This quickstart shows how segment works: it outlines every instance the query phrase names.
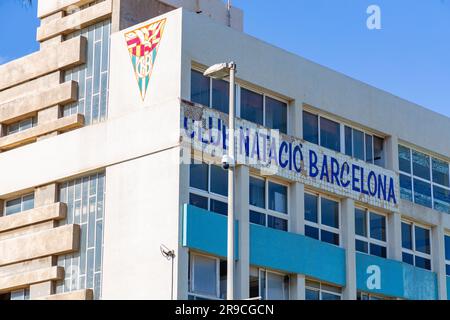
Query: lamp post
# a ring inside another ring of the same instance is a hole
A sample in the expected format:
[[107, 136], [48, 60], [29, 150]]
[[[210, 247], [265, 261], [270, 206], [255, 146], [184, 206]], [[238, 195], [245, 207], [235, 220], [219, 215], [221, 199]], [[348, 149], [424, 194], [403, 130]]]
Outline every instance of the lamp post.
[[204, 72], [204, 75], [217, 79], [222, 79], [229, 76], [230, 85], [229, 94], [229, 132], [228, 155], [223, 157], [222, 162], [223, 167], [228, 170], [228, 205], [227, 218], [228, 224], [227, 247], [227, 300], [234, 300], [234, 233], [235, 222], [234, 215], [234, 179], [235, 157], [235, 82], [236, 64], [233, 62], [213, 65]]

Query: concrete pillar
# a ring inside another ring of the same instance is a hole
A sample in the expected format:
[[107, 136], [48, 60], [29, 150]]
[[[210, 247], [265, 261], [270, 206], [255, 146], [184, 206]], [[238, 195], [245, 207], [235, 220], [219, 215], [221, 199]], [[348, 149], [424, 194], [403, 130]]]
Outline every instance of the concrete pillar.
[[402, 247], [401, 224], [401, 213], [390, 213], [387, 220], [388, 252], [388, 258], [393, 260], [402, 261]]
[[348, 198], [341, 200], [342, 233], [342, 243], [345, 250], [346, 274], [346, 286], [343, 291], [343, 300], [356, 300], [357, 296], [356, 281], [356, 266], [355, 243], [355, 224], [354, 215], [355, 207], [354, 200]]
[[445, 244], [444, 240], [445, 234], [442, 218], [440, 218], [440, 223], [432, 228], [432, 249], [433, 271], [437, 273], [438, 296], [438, 300], [447, 300], [446, 266], [445, 257]]
[[[295, 182], [290, 185], [289, 190], [289, 204], [290, 226], [290, 232], [300, 234], [304, 234], [305, 223], [304, 220], [304, 185], [300, 183]], [[298, 274], [293, 274], [290, 278], [290, 300], [304, 300], [305, 290], [305, 276]]]
[[289, 104], [288, 109], [288, 135], [290, 135], [298, 138], [302, 138], [303, 136], [303, 124], [302, 120], [303, 104], [302, 102], [294, 100]]
[[58, 185], [55, 183], [47, 185], [43, 186], [42, 186], [35, 189], [34, 194], [34, 205], [35, 207], [39, 207], [51, 204], [57, 202], [58, 192]]
[[250, 242], [249, 209], [249, 167], [245, 166], [237, 166], [235, 172], [235, 207], [240, 209], [234, 212], [239, 226], [238, 228], [239, 258], [236, 263], [235, 268], [235, 295], [236, 299], [248, 299], [249, 297], [250, 256], [250, 248], [249, 246]]
[[[189, 253], [187, 248], [183, 247], [181, 241], [179, 241], [179, 245], [176, 254], [174, 264], [175, 262], [174, 275], [174, 299], [181, 300], [187, 300], [188, 296], [188, 278], [189, 266], [188, 268], [189, 260]], [[181, 157], [182, 161], [179, 166], [180, 174], [179, 184], [180, 202], [179, 231], [179, 239], [182, 239], [183, 221], [183, 212], [184, 204], [189, 204], [189, 166], [188, 162], [190, 161], [190, 149], [182, 149], [184, 156]]]
[[385, 139], [385, 146], [386, 168], [388, 169], [397, 172], [399, 171], [398, 150], [398, 137], [396, 136], [391, 136]]
[[0, 200], [0, 217], [4, 216], [3, 215], [4, 205], [4, 200]]

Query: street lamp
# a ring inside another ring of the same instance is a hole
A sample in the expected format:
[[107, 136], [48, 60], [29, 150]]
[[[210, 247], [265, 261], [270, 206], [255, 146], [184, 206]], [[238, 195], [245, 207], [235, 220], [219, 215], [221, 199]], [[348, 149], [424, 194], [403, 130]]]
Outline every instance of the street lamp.
[[224, 168], [228, 170], [228, 217], [227, 256], [227, 300], [234, 300], [234, 228], [235, 224], [234, 213], [234, 181], [235, 149], [235, 98], [235, 94], [234, 90], [235, 86], [235, 82], [236, 64], [233, 62], [213, 65], [204, 72], [204, 75], [217, 79], [222, 79], [228, 76], [230, 81], [229, 98], [229, 140], [228, 155], [223, 157], [222, 162]]

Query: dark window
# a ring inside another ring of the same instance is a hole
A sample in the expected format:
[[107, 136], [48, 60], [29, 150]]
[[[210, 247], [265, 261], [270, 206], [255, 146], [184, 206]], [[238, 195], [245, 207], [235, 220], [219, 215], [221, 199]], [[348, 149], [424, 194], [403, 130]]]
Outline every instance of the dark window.
[[400, 171], [407, 173], [411, 173], [411, 160], [410, 149], [403, 146], [399, 145], [398, 149], [399, 153], [399, 167]]
[[374, 164], [379, 166], [384, 168], [385, 164], [384, 145], [384, 139], [375, 136], [373, 137], [374, 151]]
[[339, 245], [339, 235], [335, 233], [324, 230], [321, 230], [321, 241], [332, 244], [337, 245]]
[[241, 118], [258, 124], [263, 125], [263, 96], [249, 90], [242, 88], [241, 91]]
[[387, 252], [386, 247], [378, 245], [371, 243], [370, 246], [370, 254], [376, 256], [384, 258], [388, 257], [387, 256]]
[[365, 138], [366, 158], [366, 162], [373, 163], [373, 139], [371, 135], [367, 135], [366, 133]]
[[356, 240], [355, 245], [355, 247], [356, 251], [366, 253], [368, 253], [368, 243], [364, 241], [358, 240]]
[[355, 209], [355, 233], [360, 236], [367, 237], [367, 223], [366, 212], [363, 210], [359, 209]]
[[414, 179], [414, 202], [420, 205], [432, 208], [431, 189], [431, 184], [417, 179]]
[[262, 213], [254, 211], [250, 211], [250, 222], [256, 224], [264, 226], [266, 226], [266, 215]]
[[220, 167], [215, 165], [211, 165], [211, 192], [221, 195], [226, 196], [228, 195], [228, 171], [225, 170]]
[[319, 141], [318, 136], [318, 116], [305, 111], [303, 111], [303, 136], [304, 140], [308, 141], [317, 145]]
[[318, 223], [318, 197], [316, 196], [305, 193], [304, 195], [305, 197], [304, 203], [305, 209], [305, 220], [316, 223]]
[[265, 208], [265, 181], [261, 179], [253, 178], [255, 177], [250, 177], [249, 194], [250, 201], [250, 205], [257, 206], [255, 207]]
[[274, 229], [284, 231], [288, 231], [288, 225], [287, 220], [278, 218], [270, 215], [266, 218], [268, 218], [268, 227]]
[[403, 248], [412, 250], [413, 249], [412, 238], [412, 225], [406, 223], [402, 223], [402, 246]]
[[208, 198], [204, 197], [194, 194], [190, 193], [190, 205], [203, 209], [208, 210]]
[[428, 180], [430, 180], [430, 158], [426, 155], [417, 151], [413, 150], [412, 152], [413, 174], [418, 177]]
[[449, 187], [449, 167], [448, 163], [432, 158], [432, 164], [433, 182], [437, 183], [444, 186]]
[[374, 239], [382, 241], [386, 241], [386, 220], [385, 216], [370, 212], [370, 237]]
[[226, 113], [228, 114], [229, 108], [229, 83], [223, 80], [219, 80], [213, 79], [212, 82], [212, 108], [213, 108], [221, 112]]
[[321, 198], [321, 223], [324, 225], [336, 228], [338, 229], [339, 227], [339, 203], [325, 198]]
[[417, 226], [415, 226], [415, 250], [426, 254], [430, 254], [430, 249], [431, 251], [430, 244], [430, 231], [427, 229], [422, 228]]
[[210, 211], [226, 216], [228, 212], [227, 211], [228, 208], [227, 203], [222, 202], [214, 199], [211, 199], [210, 202]]
[[266, 111], [265, 126], [272, 129], [278, 130], [282, 133], [287, 134], [287, 104], [269, 97], [266, 97], [266, 102], [265, 107]]
[[208, 77], [206, 77], [200, 72], [193, 70], [191, 72], [191, 101], [206, 106], [210, 107], [210, 81]]
[[400, 175], [400, 187], [401, 197], [404, 199], [411, 201], [413, 201], [412, 188], [412, 182], [411, 177], [401, 174]]
[[345, 126], [345, 154], [349, 156], [353, 156], [353, 152], [352, 133], [352, 128]]
[[287, 187], [282, 185], [271, 182], [269, 182], [269, 209], [272, 210], [283, 213], [287, 214]]
[[365, 161], [365, 155], [364, 157], [365, 152], [364, 145], [364, 133], [358, 130], [354, 129], [353, 130], [353, 145], [354, 157], [361, 160]]
[[314, 239], [319, 240], [319, 229], [314, 227], [308, 226], [310, 225], [305, 225], [305, 235]]
[[190, 186], [201, 190], [208, 191], [208, 165], [203, 163], [201, 164], [191, 164], [190, 167]]
[[324, 118], [320, 118], [320, 145], [338, 152], [340, 152], [340, 124], [336, 122]]

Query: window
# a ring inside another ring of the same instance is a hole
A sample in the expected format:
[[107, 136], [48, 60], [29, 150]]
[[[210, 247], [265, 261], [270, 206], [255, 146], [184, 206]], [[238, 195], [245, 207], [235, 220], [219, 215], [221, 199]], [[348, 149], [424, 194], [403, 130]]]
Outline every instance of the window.
[[341, 288], [310, 280], [306, 280], [305, 289], [305, 300], [341, 300], [342, 298]]
[[240, 108], [241, 118], [267, 127], [271, 129], [278, 130], [282, 133], [287, 134], [287, 104], [265, 95], [256, 93], [245, 88], [241, 88], [241, 106]]
[[111, 27], [111, 20], [105, 20], [69, 34], [65, 38], [65, 40], [80, 36], [84, 36], [87, 40], [86, 57], [86, 63], [80, 66], [77, 66], [64, 72], [64, 81], [68, 81], [72, 80], [78, 82], [78, 98], [76, 102], [64, 106], [62, 111], [64, 116], [80, 113], [84, 115], [86, 125], [106, 120], [108, 104], [109, 84], [110, 41]]
[[7, 125], [6, 128], [6, 135], [9, 135], [21, 132], [36, 126], [37, 122], [36, 117], [32, 117]]
[[223, 215], [227, 215], [228, 208], [227, 204], [228, 188], [228, 171], [224, 170], [220, 167], [215, 165], [211, 165], [204, 163], [198, 164], [192, 163], [190, 166], [190, 186], [189, 203], [194, 206], [210, 211]]
[[5, 201], [5, 208], [4, 212], [5, 216], [10, 215], [35, 208], [34, 207], [34, 193], [29, 194], [9, 200]]
[[358, 291], [357, 296], [357, 300], [370, 300], [374, 301], [383, 300], [389, 300], [388, 298], [380, 296]]
[[29, 289], [30, 288], [24, 288], [26, 289], [22, 289], [10, 292], [0, 294], [0, 301], [15, 300], [30, 300]]
[[403, 146], [399, 145], [400, 190], [402, 198], [420, 205], [434, 209], [441, 212], [450, 213], [450, 184], [449, 163], [429, 156], [425, 154]]
[[355, 211], [355, 235], [356, 233], [355, 245], [356, 251], [384, 258], [387, 258], [387, 239], [386, 216], [378, 213], [370, 212], [368, 210], [356, 208]]
[[430, 229], [425, 227], [419, 226], [413, 223], [402, 221], [402, 252], [403, 262], [410, 264], [423, 269], [431, 270], [431, 252]]
[[334, 121], [328, 119], [321, 116], [316, 115], [306, 111], [303, 111], [303, 134], [304, 140], [308, 141], [312, 143], [317, 144], [335, 151], [340, 152], [341, 150], [340, 124]]
[[385, 163], [384, 146], [384, 139], [370, 134], [365, 133], [359, 130], [352, 128], [348, 126], [345, 126], [345, 151], [346, 155], [355, 157], [356, 158], [379, 166], [384, 167]]
[[321, 196], [305, 193], [305, 197], [304, 202], [305, 208], [304, 212], [305, 216], [305, 235], [312, 238], [325, 242], [339, 246], [340, 242], [339, 237], [339, 230], [340, 226], [339, 217], [339, 202]]
[[250, 271], [249, 288], [250, 298], [259, 298], [262, 300], [289, 300], [289, 276], [280, 273], [272, 272], [262, 269], [258, 269], [251, 266]]
[[450, 235], [446, 234], [448, 235], [445, 235], [445, 251], [446, 269], [446, 275], [449, 276], [450, 276]]
[[220, 259], [197, 254], [191, 254], [189, 256], [189, 270], [188, 274], [189, 290], [189, 300], [214, 300], [226, 298], [226, 286], [227, 268], [226, 261], [221, 261]]
[[210, 106], [210, 78], [206, 77], [200, 72], [193, 70], [191, 72], [191, 101], [205, 106]]
[[60, 224], [79, 224], [81, 229], [80, 238], [80, 246], [79, 251], [58, 256], [58, 265], [65, 268], [64, 279], [57, 282], [56, 292], [61, 293], [74, 291], [84, 289], [93, 289], [94, 299], [100, 299], [102, 287], [103, 235], [104, 225], [105, 173], [101, 172], [63, 183], [59, 187], [59, 201], [67, 204], [67, 212], [66, 219], [60, 222]]
[[252, 176], [250, 175], [249, 188], [250, 222], [271, 228], [284, 231], [288, 231], [288, 222], [289, 218], [288, 213], [288, 187], [270, 180]]

